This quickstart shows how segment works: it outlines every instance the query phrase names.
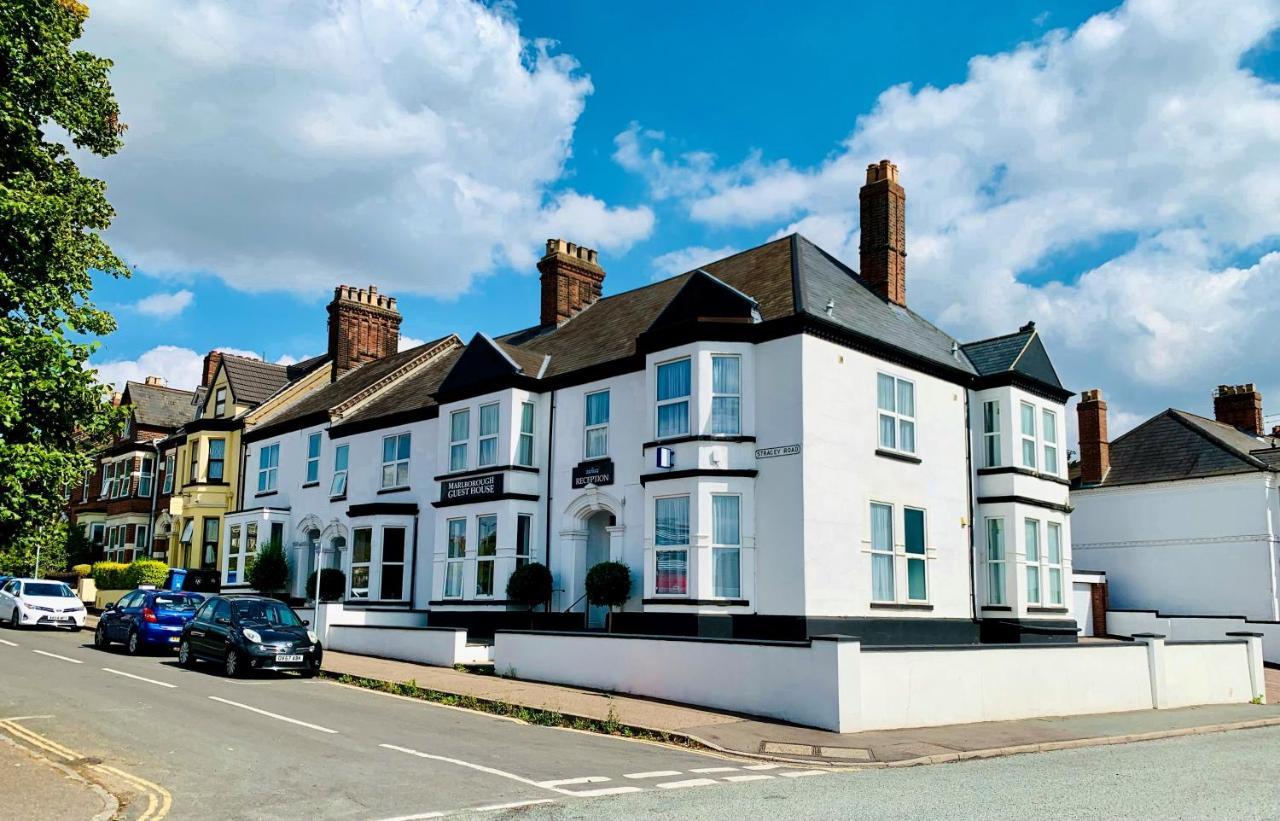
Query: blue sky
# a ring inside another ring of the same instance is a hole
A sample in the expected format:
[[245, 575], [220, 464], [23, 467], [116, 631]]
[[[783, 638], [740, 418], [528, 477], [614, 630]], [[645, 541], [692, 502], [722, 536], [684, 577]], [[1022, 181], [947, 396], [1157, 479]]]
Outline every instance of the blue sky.
[[[1116, 9], [1115, 3], [807, 3], [665, 3], [526, 2], [493, 8], [452, 0], [302, 7], [199, 3], [178, 12], [150, 0], [95, 5], [86, 46], [117, 61], [115, 83], [130, 130], [122, 156], [87, 166], [105, 179], [122, 216], [110, 239], [139, 270], [130, 282], [101, 281], [96, 297], [121, 319], [95, 359], [112, 380], [161, 369], [172, 383], [194, 378], [189, 354], [223, 346], [275, 359], [319, 354], [325, 346], [325, 304], [336, 282], [374, 283], [400, 298], [404, 334], [417, 339], [509, 330], [537, 321], [537, 245], [552, 233], [599, 246], [611, 293], [702, 263], [699, 254], [750, 247], [789, 230], [800, 230], [856, 267], [856, 169], [886, 153], [901, 164], [908, 196], [908, 297], [912, 306], [963, 340], [1006, 331], [1036, 318], [1069, 388], [1104, 387], [1125, 424], [1170, 404], [1204, 412], [1209, 389], [1221, 381], [1256, 381], [1280, 398], [1280, 367], [1252, 356], [1250, 345], [1280, 313], [1276, 299], [1232, 295], [1231, 286], [1276, 294], [1280, 142], [1257, 124], [1274, 122], [1280, 65], [1274, 0], [1244, 3], [1226, 24], [1210, 5], [1147, 0]], [[270, 45], [273, 26], [307, 30], [335, 56], [320, 63]], [[1234, 184], [1247, 189], [1244, 203], [1221, 192]], [[1224, 322], [1237, 329], [1234, 342], [1220, 341]], [[1207, 174], [1223, 180], [1216, 191], [1198, 182]]]

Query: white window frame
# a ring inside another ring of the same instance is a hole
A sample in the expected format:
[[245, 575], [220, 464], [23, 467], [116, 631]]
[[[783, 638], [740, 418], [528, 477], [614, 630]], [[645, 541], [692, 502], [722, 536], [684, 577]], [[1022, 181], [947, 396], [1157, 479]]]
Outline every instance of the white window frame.
[[[207, 443], [206, 468], [205, 473], [207, 481], [211, 481], [226, 482], [226, 468], [228, 439], [212, 436]], [[213, 454], [215, 441], [221, 443], [222, 456], [215, 460]], [[219, 467], [218, 476], [214, 478], [212, 468], [216, 460]]]
[[[373, 577], [374, 557], [374, 529], [371, 525], [352, 529], [351, 558], [348, 591], [349, 598], [356, 599], [369, 600], [374, 581]], [[368, 554], [367, 559], [360, 561], [356, 560], [358, 545], [358, 535], [362, 533], [368, 533]], [[365, 571], [364, 586], [356, 588], [356, 570], [362, 567]]]
[[[871, 583], [870, 600], [874, 603], [897, 603], [897, 559], [895, 547], [897, 526], [895, 505], [887, 502], [871, 500], [868, 510], [869, 544], [871, 556]], [[887, 546], [877, 546], [875, 535], [874, 516], [873, 511], [877, 508], [887, 509], [889, 513], [889, 541]], [[889, 596], [877, 595], [875, 579], [875, 568], [878, 558], [883, 566], [886, 558], [890, 569]]]
[[133, 470], [133, 459], [131, 456], [116, 462], [117, 468], [117, 477], [115, 493], [115, 498], [124, 498], [128, 496], [132, 486]]
[[153, 456], [142, 456], [140, 463], [140, 467], [138, 489], [138, 496], [144, 498], [150, 498], [152, 494], [154, 478], [154, 467], [155, 465]]
[[533, 534], [533, 515], [528, 513], [516, 513], [515, 569], [518, 570], [531, 562], [531, 550]]
[[100, 498], [109, 499], [114, 490], [115, 480], [115, 462], [104, 462], [102, 466], [102, 485], [100, 489]]
[[[1037, 460], [1038, 441], [1037, 430], [1038, 427], [1037, 410], [1035, 404], [1025, 401], [1020, 401], [1019, 412], [1019, 427], [1021, 451], [1020, 458], [1022, 467], [1034, 470], [1038, 468]], [[1027, 431], [1027, 409], [1030, 409], [1031, 431]]]
[[[233, 524], [228, 527], [228, 544], [223, 561], [222, 574], [223, 585], [238, 585], [247, 583], [245, 578], [244, 567], [243, 542], [241, 541], [242, 529], [241, 524]], [[233, 571], [236, 575], [233, 580], [232, 576]], [[236, 567], [232, 569], [233, 562]]]
[[[600, 459], [609, 458], [609, 426], [611, 414], [611, 393], [609, 389], [588, 392], [584, 396], [584, 435], [583, 450], [584, 460]], [[590, 409], [592, 397], [597, 397], [602, 395], [606, 398], [606, 410], [603, 422], [590, 423]], [[591, 446], [593, 433], [603, 435], [603, 448], [597, 453], [593, 453]]]
[[[928, 555], [929, 535], [928, 513], [926, 508], [910, 505], [903, 505], [902, 549], [901, 556], [905, 594], [905, 601], [911, 603], [926, 603], [930, 601], [929, 559]], [[921, 515], [921, 552], [917, 553], [909, 551], [907, 543], [907, 511], [918, 511]], [[911, 597], [911, 581], [910, 570], [912, 562], [919, 562], [924, 571], [924, 584], [925, 588], [923, 597]]]
[[534, 402], [525, 401], [520, 404], [520, 426], [517, 441], [516, 464], [521, 466], [532, 467], [535, 459], [535, 441], [534, 434], [536, 422], [536, 407]]
[[[497, 466], [499, 463], [499, 438], [501, 427], [501, 404], [496, 402], [482, 404], [478, 407], [477, 444], [477, 468]], [[485, 433], [485, 416], [487, 411], [491, 412], [494, 427], [491, 433]], [[486, 442], [491, 442], [491, 455], [486, 461], [485, 446]]]
[[[410, 549], [409, 530], [404, 524], [388, 524], [382, 526], [380, 532], [380, 540], [376, 548], [377, 588], [379, 595], [379, 601], [392, 602], [406, 601], [407, 597], [406, 587], [409, 581], [407, 570], [409, 566], [409, 555]], [[385, 597], [384, 580], [384, 575], [388, 567], [401, 567], [401, 578], [400, 587], [397, 595], [391, 598]], [[399, 561], [388, 561], [386, 553], [387, 532], [398, 529], [402, 535], [402, 553]], [[369, 583], [373, 584], [372, 574]]]
[[[382, 461], [381, 482], [381, 490], [409, 488], [409, 471], [412, 449], [411, 432], [405, 431], [382, 437], [382, 444], [381, 457]], [[401, 440], [408, 440], [409, 455], [402, 458], [399, 457]], [[387, 444], [390, 440], [394, 442], [391, 460], [387, 461]], [[390, 469], [391, 483], [388, 482], [388, 469]], [[400, 475], [402, 467], [404, 476], [402, 482]]]
[[199, 451], [200, 439], [191, 439], [188, 445], [189, 464], [190, 474], [189, 480], [191, 484], [199, 481]]
[[[709, 424], [711, 428], [710, 433], [715, 436], [737, 436], [742, 434], [742, 357], [738, 354], [711, 354], [711, 382], [712, 388]], [[738, 388], [737, 392], [718, 392], [715, 388], [715, 364], [717, 359], [734, 360], [737, 364], [737, 370]], [[718, 399], [737, 399], [737, 406], [732, 430], [716, 430], [716, 405]]]
[[[712, 493], [711, 498], [712, 538], [712, 576], [711, 593], [713, 598], [730, 599], [742, 599], [742, 495], [734, 493]], [[731, 498], [736, 500], [736, 511], [737, 523], [735, 529], [737, 533], [737, 541], [733, 543], [718, 540], [719, 531], [716, 525], [716, 505], [714, 501], [718, 498]], [[725, 552], [735, 553], [737, 558], [737, 576], [734, 593], [720, 592], [721, 586], [719, 582], [717, 555]]]
[[[1044, 570], [1048, 583], [1046, 588], [1049, 592], [1049, 605], [1056, 607], [1065, 606], [1064, 593], [1062, 524], [1054, 521], [1045, 521], [1045, 531]], [[1051, 550], [1056, 540], [1057, 555], [1056, 560]]]
[[[490, 599], [494, 597], [497, 589], [496, 565], [498, 546], [498, 516], [495, 512], [476, 515], [476, 526], [477, 540], [475, 581], [474, 594], [476, 599]], [[483, 539], [482, 522], [492, 520], [492, 552], [486, 553]], [[481, 588], [482, 565], [488, 565], [488, 573], [490, 589], [485, 593]]]
[[162, 486], [162, 493], [169, 496], [172, 493], [174, 484], [173, 474], [176, 468], [176, 456], [173, 452], [165, 455], [164, 470], [165, 475]]
[[[694, 511], [692, 494], [685, 493], [656, 497], [654, 508], [654, 595], [658, 597], [687, 598], [691, 595], [690, 590], [691, 540], [690, 532]], [[658, 518], [658, 507], [660, 502], [683, 499], [686, 504], [685, 538], [683, 542], [666, 544], [659, 541]], [[684, 590], [659, 590], [659, 569], [660, 553], [684, 553]]]
[[[1005, 516], [994, 516], [985, 518], [985, 563], [987, 567], [987, 579], [986, 590], [987, 604], [993, 606], [1006, 606], [1007, 598], [1007, 582], [1008, 536]], [[997, 553], [993, 537], [993, 525], [998, 525], [999, 535], [999, 549]]]
[[1023, 542], [1025, 565], [1025, 574], [1026, 596], [1028, 605], [1042, 606], [1044, 593], [1042, 564], [1044, 560], [1044, 552], [1041, 540], [1042, 520], [1032, 517], [1024, 517]]
[[149, 553], [148, 544], [149, 526], [144, 524], [135, 525], [135, 531], [134, 544], [137, 549], [141, 549]]
[[306, 457], [304, 479], [304, 485], [317, 484], [319, 480], [321, 448], [321, 435], [318, 431], [307, 435], [306, 444]]
[[216, 417], [221, 417], [225, 414], [227, 395], [227, 389], [223, 387], [215, 389], [214, 413]]
[[[657, 364], [655, 368], [655, 438], [660, 439], [666, 439], [689, 435], [692, 431], [693, 422], [692, 417], [692, 397], [694, 378], [692, 358], [688, 355]], [[657, 398], [660, 387], [660, 374], [662, 369], [683, 362], [688, 363], [689, 376], [687, 388], [685, 394], [662, 399]], [[683, 403], [686, 407], [684, 430], [670, 432], [665, 434], [661, 432], [660, 420], [662, 408]]]
[[[349, 444], [344, 443], [335, 447], [334, 452], [334, 470], [331, 482], [330, 494], [331, 498], [344, 498], [347, 492], [349, 457]], [[339, 468], [340, 461], [346, 464]]]
[[88, 501], [89, 489], [91, 482], [92, 472], [86, 470], [81, 489], [81, 503], [84, 503]]
[[[467, 470], [469, 466], [469, 457], [468, 448], [470, 436], [470, 408], [464, 408], [450, 412], [449, 418], [449, 472], [458, 472]], [[454, 438], [455, 420], [461, 417], [466, 420], [463, 438]]]
[[984, 467], [998, 467], [1002, 465], [1002, 425], [1001, 402], [997, 399], [984, 401], [982, 406], [983, 442]]
[[[916, 381], [884, 372], [878, 372], [876, 385], [877, 431], [877, 442], [879, 449], [915, 456], [919, 443], [916, 409], [918, 405]], [[880, 398], [880, 383], [882, 379], [892, 380], [892, 392], [893, 408], [884, 408]], [[909, 386], [911, 401], [910, 414], [901, 409], [901, 389], [903, 385]], [[892, 441], [885, 441], [884, 420], [891, 420], [893, 434]], [[903, 447], [904, 430], [911, 430], [911, 448]]]
[[1060, 467], [1058, 441], [1057, 416], [1056, 412], [1047, 408], [1041, 408], [1041, 423], [1040, 436], [1042, 445], [1041, 449], [1043, 458], [1042, 471], [1047, 474], [1056, 476], [1060, 474]]
[[[467, 519], [463, 517], [446, 519], [446, 563], [442, 593], [442, 599], [462, 599], [464, 591], [466, 554], [467, 550]], [[459, 525], [460, 534], [459, 549], [457, 553], [454, 552], [454, 532], [455, 524]]]
[[278, 482], [278, 475], [280, 444], [276, 442], [269, 445], [262, 446], [259, 451], [259, 465], [258, 470], [257, 493], [262, 494], [276, 491]]

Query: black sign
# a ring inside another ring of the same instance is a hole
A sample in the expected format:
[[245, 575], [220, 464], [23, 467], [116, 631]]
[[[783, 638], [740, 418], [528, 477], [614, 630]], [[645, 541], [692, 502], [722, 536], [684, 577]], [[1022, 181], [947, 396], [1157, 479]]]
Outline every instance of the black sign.
[[478, 501], [498, 497], [503, 493], [503, 475], [499, 473], [483, 475], [441, 482], [441, 492], [440, 501], [457, 503], [474, 500]]
[[757, 449], [754, 456], [759, 459], [773, 458], [783, 456], [797, 455], [802, 447], [798, 443], [791, 445], [787, 445]]
[[611, 459], [602, 459], [581, 463], [574, 467], [572, 471], [572, 487], [576, 489], [584, 488], [589, 484], [600, 486], [614, 484], [614, 464]]

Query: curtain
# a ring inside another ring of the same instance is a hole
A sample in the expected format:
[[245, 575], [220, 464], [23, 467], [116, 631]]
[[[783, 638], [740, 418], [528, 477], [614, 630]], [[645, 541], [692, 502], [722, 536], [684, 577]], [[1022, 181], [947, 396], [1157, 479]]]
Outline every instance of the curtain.
[[880, 433], [879, 437], [881, 447], [896, 448], [896, 434], [895, 419], [891, 416], [881, 414], [879, 417], [879, 425]]
[[497, 436], [499, 424], [499, 406], [496, 404], [485, 405], [480, 407], [479, 424], [479, 436]]
[[879, 601], [891, 601], [895, 599], [893, 541], [892, 508], [888, 505], [872, 504], [871, 509], [873, 599]]
[[736, 356], [712, 356], [712, 391], [716, 394], [728, 394], [737, 395], [741, 393], [740, 382], [740, 358]]
[[686, 359], [678, 361], [659, 365], [657, 369], [657, 397], [659, 401], [689, 396], [690, 392], [690, 359]]
[[713, 548], [713, 561], [714, 595], [718, 597], [737, 598], [741, 596], [740, 579], [740, 550], [736, 548], [718, 548]]
[[586, 426], [592, 426], [608, 424], [610, 415], [610, 395], [608, 391], [604, 391], [587, 395], [586, 400]]
[[914, 418], [914, 386], [911, 382], [897, 380], [897, 413], [901, 415]]
[[464, 441], [469, 438], [469, 411], [463, 410], [451, 414], [451, 442]]
[[713, 495], [712, 499], [713, 543], [717, 545], [740, 545], [740, 497], [731, 495]]
[[689, 540], [689, 497], [680, 497], [662, 498], [655, 500], [655, 540], [657, 545], [687, 545]]
[[689, 432], [688, 405], [687, 400], [658, 406], [658, 434], [659, 438], [686, 434]]
[[877, 402], [880, 409], [892, 412], [895, 410], [894, 389], [894, 378], [883, 374], [878, 374], [877, 381]]
[[711, 433], [715, 435], [736, 435], [741, 432], [740, 421], [740, 398], [736, 396], [730, 397], [717, 396], [712, 399]]

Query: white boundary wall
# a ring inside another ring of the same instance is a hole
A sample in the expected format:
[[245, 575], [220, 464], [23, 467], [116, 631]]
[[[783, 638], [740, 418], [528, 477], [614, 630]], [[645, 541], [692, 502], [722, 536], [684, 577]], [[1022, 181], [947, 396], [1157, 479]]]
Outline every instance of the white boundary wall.
[[467, 646], [467, 630], [460, 628], [430, 627], [404, 627], [365, 625], [334, 625], [329, 628], [327, 649], [337, 651], [439, 666], [488, 662], [488, 647]]
[[1134, 643], [896, 648], [862, 648], [856, 640], [843, 636], [821, 637], [798, 643], [509, 631], [495, 633], [494, 666], [519, 678], [625, 693], [763, 716], [839, 732], [941, 725], [1173, 707], [1210, 703], [1243, 703], [1263, 696], [1261, 641], [1256, 637], [1240, 637], [1217, 642], [1168, 645], [1161, 636], [1140, 636]]
[[1280, 623], [1267, 621], [1251, 621], [1242, 616], [1194, 616], [1166, 615], [1154, 610], [1107, 610], [1107, 627], [1110, 634], [1116, 636], [1132, 636], [1136, 633], [1154, 633], [1164, 635], [1171, 641], [1195, 641], [1224, 639], [1229, 633], [1238, 632], [1256, 633], [1261, 635], [1263, 657], [1266, 662], [1280, 665]]
[[313, 608], [295, 608], [300, 617], [310, 621], [325, 647], [329, 647], [329, 633], [332, 627], [352, 625], [365, 625], [395, 627], [418, 627], [425, 626], [427, 622], [427, 614], [423, 612], [399, 611], [347, 608], [341, 603], [321, 603], [318, 615]]

